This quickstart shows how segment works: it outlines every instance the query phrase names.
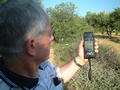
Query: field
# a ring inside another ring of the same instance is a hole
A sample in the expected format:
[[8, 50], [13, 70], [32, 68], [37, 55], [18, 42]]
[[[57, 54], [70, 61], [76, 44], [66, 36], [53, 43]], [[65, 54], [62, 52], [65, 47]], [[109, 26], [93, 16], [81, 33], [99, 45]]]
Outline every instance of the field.
[[[95, 60], [92, 60], [92, 81], [89, 81], [88, 78], [87, 73], [88, 75], [88, 70], [89, 68], [87, 63], [83, 68], [84, 69], [80, 69], [72, 79], [70, 82], [64, 85], [64, 90], [120, 90], [120, 56], [120, 36], [115, 36], [114, 34], [110, 40], [106, 35], [96, 34], [95, 36], [97, 37], [99, 41], [99, 45], [100, 49], [99, 50], [99, 54], [97, 55]], [[52, 46], [51, 50], [50, 61], [54, 64], [58, 66], [60, 66], [68, 62], [67, 58], [68, 59], [71, 59], [72, 57], [72, 55], [68, 55], [75, 52], [76, 48], [72, 48], [71, 46], [67, 45], [68, 46], [62, 45], [58, 45], [57, 47], [57, 44], [53, 43]], [[76, 44], [75, 46], [77, 46]], [[65, 49], [66, 48], [68, 49]]]
[[[107, 35], [103, 35], [99, 33], [100, 34], [95, 34], [96, 38], [98, 39], [98, 43], [109, 47], [113, 50], [111, 51], [115, 51], [119, 56], [120, 54], [120, 36], [115, 36], [117, 35], [113, 34], [111, 39], [109, 39]], [[55, 47], [56, 43], [54, 46], [54, 43], [52, 43], [50, 52], [50, 56], [49, 61], [55, 65], [56, 66], [57, 65], [54, 59], [55, 59], [55, 58], [54, 51], [55, 53], [54, 49], [58, 47], [56, 45]], [[59, 64], [58, 63], [58, 65], [59, 65]], [[61, 64], [60, 63], [60, 65], [61, 65]]]
[[109, 39], [107, 35], [97, 34], [96, 35], [97, 38], [98, 36], [99, 44], [102, 44], [110, 47], [114, 50], [120, 55], [120, 36], [119, 35], [117, 36], [114, 34], [113, 34], [111, 39]]

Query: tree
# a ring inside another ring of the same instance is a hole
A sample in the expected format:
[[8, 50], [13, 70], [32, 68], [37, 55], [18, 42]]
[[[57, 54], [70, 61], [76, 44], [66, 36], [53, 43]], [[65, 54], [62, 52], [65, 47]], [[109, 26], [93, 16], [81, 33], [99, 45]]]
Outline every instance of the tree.
[[55, 6], [55, 8], [51, 8], [47, 9], [47, 12], [50, 18], [52, 30], [53, 30], [53, 34], [55, 38], [55, 41], [58, 42], [67, 41], [68, 39], [68, 37], [72, 37], [74, 35], [72, 35], [74, 32], [73, 28], [72, 25], [73, 27], [73, 22], [75, 7], [75, 5], [71, 3], [62, 3], [60, 4]]
[[97, 18], [98, 25], [98, 29], [99, 27], [100, 32], [105, 33], [103, 32], [107, 32], [109, 38], [111, 38], [111, 37], [113, 30], [112, 24], [110, 20], [110, 15], [109, 14], [104, 12], [100, 12], [100, 14], [99, 12], [97, 16], [98, 20]]
[[43, 1], [41, 0], [37, 0], [37, 2], [41, 3]]
[[0, 0], [0, 2], [4, 2], [8, 0]]
[[120, 23], [119, 25], [120, 21], [120, 8], [116, 8], [113, 12], [109, 13], [105, 13], [104, 11], [97, 14], [95, 13], [87, 12], [87, 13], [86, 17], [85, 17], [88, 24], [94, 27], [94, 28], [97, 32], [101, 32], [103, 35], [105, 31], [110, 39], [112, 36], [112, 34], [115, 30], [116, 34], [120, 31]]
[[76, 8], [74, 4], [70, 3], [62, 3], [60, 4], [55, 6], [55, 8], [48, 8], [47, 11], [48, 14], [51, 22], [51, 25], [54, 37], [55, 37], [54, 40], [59, 43], [60, 42], [71, 42], [77, 38], [78, 38], [82, 35], [84, 31], [93, 30], [85, 21], [84, 18], [80, 18], [77, 14], [74, 13]]
[[110, 20], [113, 25], [112, 26], [116, 33], [117, 34], [120, 30], [120, 8], [116, 8], [110, 15]]
[[86, 17], [85, 17], [88, 24], [94, 27], [96, 27], [97, 23], [97, 14], [95, 13], [91, 13], [90, 11], [88, 12], [87, 13]]

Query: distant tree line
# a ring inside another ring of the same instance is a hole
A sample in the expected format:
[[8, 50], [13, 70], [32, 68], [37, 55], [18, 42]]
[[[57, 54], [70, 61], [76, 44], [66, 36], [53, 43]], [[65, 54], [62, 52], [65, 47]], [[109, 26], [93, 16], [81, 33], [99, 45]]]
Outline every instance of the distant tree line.
[[70, 3], [62, 3], [60, 4], [55, 6], [55, 8], [51, 8], [51, 7], [47, 9], [47, 12], [49, 16], [51, 22], [51, 26], [53, 31], [53, 33], [55, 37], [55, 41], [58, 42], [62, 42], [66, 41], [68, 42], [72, 41], [76, 38], [80, 36], [81, 36], [82, 32], [86, 31], [90, 31], [99, 32], [103, 34], [106, 32], [110, 39], [112, 34], [114, 31], [117, 35], [120, 30], [120, 8], [118, 8], [114, 9], [114, 11], [110, 13], [105, 13], [104, 11], [97, 14], [95, 13], [87, 12], [86, 16], [85, 17], [81, 17], [76, 14], [75, 15], [75, 10], [76, 8], [74, 4]]
[[51, 27], [53, 32], [54, 38], [55, 36], [55, 41], [59, 43], [60, 42], [71, 42], [75, 40], [75, 39], [80, 37], [84, 31], [93, 31], [93, 28], [89, 25], [87, 23], [84, 18], [80, 18], [76, 13], [75, 15], [75, 10], [76, 8], [74, 4], [70, 3], [62, 3], [60, 4], [55, 6], [55, 8], [51, 8], [51, 7], [47, 9], [47, 12], [51, 22]]
[[105, 31], [108, 35], [110, 39], [112, 34], [114, 31], [117, 35], [119, 31], [120, 33], [120, 8], [116, 8], [115, 10], [114, 8], [114, 11], [110, 13], [105, 13], [104, 11], [97, 14], [95, 13], [87, 12], [87, 14], [85, 18], [88, 24], [94, 27], [96, 31], [97, 32], [101, 32], [103, 34]]

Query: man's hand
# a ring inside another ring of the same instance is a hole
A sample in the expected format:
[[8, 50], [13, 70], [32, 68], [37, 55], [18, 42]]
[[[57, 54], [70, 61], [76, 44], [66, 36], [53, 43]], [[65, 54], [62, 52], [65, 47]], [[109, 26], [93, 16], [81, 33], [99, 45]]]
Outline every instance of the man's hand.
[[[82, 66], [88, 62], [88, 59], [85, 59], [84, 56], [84, 41], [82, 37], [81, 43], [80, 41], [78, 52], [78, 56], [76, 57], [76, 61]], [[95, 53], [98, 53], [98, 41], [99, 40], [95, 39], [95, 44], [94, 42], [95, 48]]]

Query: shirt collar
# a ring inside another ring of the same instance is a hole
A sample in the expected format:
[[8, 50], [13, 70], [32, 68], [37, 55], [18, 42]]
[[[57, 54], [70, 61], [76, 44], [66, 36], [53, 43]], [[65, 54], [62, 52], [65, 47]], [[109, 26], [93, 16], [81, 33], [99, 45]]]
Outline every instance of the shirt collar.
[[3, 62], [4, 61], [0, 60], [0, 69], [5, 76], [11, 81], [21, 87], [25, 87], [30, 89], [37, 85], [38, 81], [38, 78], [30, 78], [20, 75], [9, 70], [5, 67]]
[[46, 60], [40, 64], [40, 68], [44, 70], [48, 65], [49, 61], [48, 63], [48, 60]]

